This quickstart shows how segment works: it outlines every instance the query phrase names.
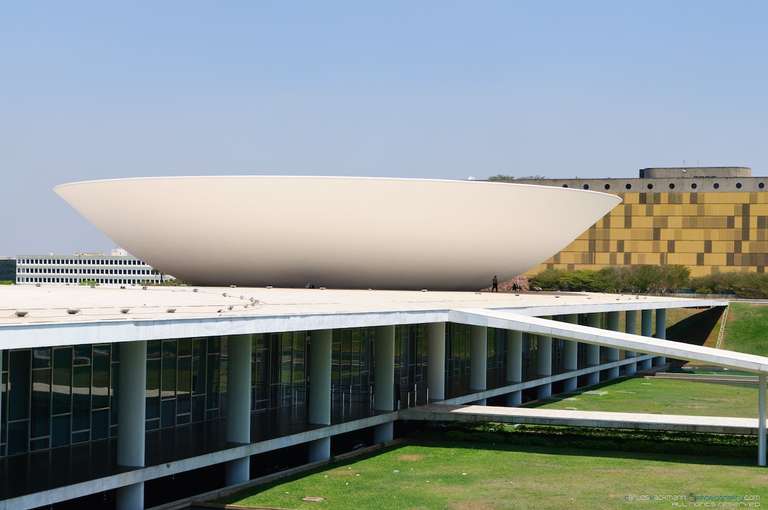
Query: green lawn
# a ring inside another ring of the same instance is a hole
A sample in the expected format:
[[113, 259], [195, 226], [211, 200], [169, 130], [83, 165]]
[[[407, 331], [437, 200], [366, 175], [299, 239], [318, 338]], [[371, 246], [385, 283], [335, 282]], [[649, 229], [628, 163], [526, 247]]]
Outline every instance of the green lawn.
[[[624, 454], [613, 452], [525, 446], [507, 447], [468, 443], [453, 443], [425, 446], [403, 446], [360, 460], [340, 464], [275, 485], [240, 494], [226, 502], [242, 506], [296, 509], [467, 509], [554, 509], [673, 508], [682, 506], [679, 498], [689, 498], [693, 495], [733, 498], [756, 497], [766, 501], [768, 497], [768, 469], [707, 457], [660, 454]], [[319, 502], [302, 501], [307, 496], [324, 498]], [[706, 508], [736, 508], [736, 506], [710, 506]]]
[[593, 388], [583, 392], [562, 397], [536, 406], [558, 409], [568, 409], [600, 411], [712, 416], [757, 417], [757, 387], [753, 387], [657, 378], [632, 378], [626, 380]]
[[731, 302], [726, 325], [723, 348], [725, 349], [754, 354], [768, 356], [768, 305], [752, 304], [740, 302]]

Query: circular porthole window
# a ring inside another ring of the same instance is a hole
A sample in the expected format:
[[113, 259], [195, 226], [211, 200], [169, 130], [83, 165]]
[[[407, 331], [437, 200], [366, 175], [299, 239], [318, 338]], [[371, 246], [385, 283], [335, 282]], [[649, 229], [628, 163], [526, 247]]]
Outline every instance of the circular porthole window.
[[589, 185], [588, 184], [584, 184], [583, 187], [584, 190], [588, 190], [589, 189]]
[[673, 183], [669, 183], [669, 189], [675, 189], [675, 184]]
[[714, 183], [713, 186], [714, 189], [719, 189], [720, 186], [719, 183]]
[[628, 183], [625, 185], [625, 189], [629, 190], [630, 189], [632, 188], [632, 185]]
[[738, 182], [736, 184], [736, 188], [739, 189], [743, 188], [742, 187], [742, 183]]
[[609, 190], [611, 186], [609, 185], [611, 184], [605, 184], [604, 187], [605, 190]]
[[654, 187], [652, 183], [648, 183], [650, 184], [647, 184], [647, 188], [649, 189], [653, 189], [653, 187]]
[[759, 189], [764, 189], [765, 187], [765, 183], [762, 182], [758, 184]]
[[691, 186], [692, 189], [696, 189], [698, 187], [697, 183], [692, 183]]

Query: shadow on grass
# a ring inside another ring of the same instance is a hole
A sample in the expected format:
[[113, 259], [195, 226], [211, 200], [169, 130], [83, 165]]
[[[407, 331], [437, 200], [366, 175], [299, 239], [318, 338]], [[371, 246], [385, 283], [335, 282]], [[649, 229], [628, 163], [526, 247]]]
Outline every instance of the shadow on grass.
[[756, 465], [757, 447], [757, 437], [746, 436], [664, 431], [644, 431], [537, 425], [482, 424], [473, 426], [450, 426], [430, 425], [423, 432], [412, 432], [411, 444], [449, 446], [457, 448], [478, 448], [546, 454], [653, 460], [664, 462], [697, 464], [740, 465], [747, 466]]
[[595, 391], [605, 387], [609, 387], [628, 380], [636, 378], [634, 377], [620, 377], [609, 381], [605, 381], [597, 384], [580, 388], [577, 390], [567, 393], [560, 393], [544, 400], [538, 400], [526, 403], [520, 407], [531, 408], [535, 408], [547, 405], [565, 400], [574, 396], [577, 396], [587, 392]]
[[337, 461], [241, 491], [217, 502], [231, 504], [274, 487], [326, 471], [354, 464], [363, 460], [411, 446], [476, 450], [490, 450], [558, 456], [585, 456], [610, 459], [627, 459], [703, 465], [756, 466], [756, 439], [751, 437], [693, 433], [655, 434], [599, 429], [573, 429], [565, 427], [535, 426], [513, 426], [498, 424], [486, 424], [479, 426], [428, 426], [419, 431], [411, 430], [408, 441], [354, 457]]

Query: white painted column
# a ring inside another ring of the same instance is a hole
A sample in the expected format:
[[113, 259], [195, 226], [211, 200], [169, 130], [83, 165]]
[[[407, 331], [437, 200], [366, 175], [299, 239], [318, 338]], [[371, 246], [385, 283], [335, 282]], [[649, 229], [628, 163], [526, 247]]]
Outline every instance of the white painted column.
[[[315, 330], [310, 332], [310, 372], [308, 422], [314, 425], [331, 425], [331, 376], [332, 354], [332, 330], [326, 330]], [[329, 459], [331, 455], [331, 441], [329, 437], [309, 442], [309, 463]]]
[[[564, 367], [566, 371], [574, 371], [578, 369], [578, 341], [564, 340], [564, 351], [563, 355], [564, 359]], [[563, 391], [566, 393], [576, 390], [578, 383], [578, 377], [572, 377], [563, 381]], [[560, 317], [560, 321], [572, 324], [578, 324], [578, 314], [568, 314]]]
[[[234, 335], [228, 337], [227, 346], [228, 353], [227, 410], [227, 421], [226, 425], [227, 441], [232, 443], [247, 444], [251, 443], [251, 388], [252, 344], [253, 340], [251, 335]], [[245, 457], [229, 461], [226, 465], [226, 485], [233, 485], [245, 482], [250, 479], [250, 457]]]
[[[129, 467], [143, 467], [145, 463], [146, 365], [146, 356], [147, 348], [146, 341], [119, 343], [120, 355], [119, 389], [117, 397], [118, 415], [117, 465]], [[142, 482], [117, 489], [116, 494], [116, 509], [121, 510], [139, 510], [144, 508], [144, 484]]]
[[[631, 334], [637, 334], [637, 324], [638, 310], [628, 310], [625, 314], [625, 332]], [[637, 361], [627, 365], [626, 366], [626, 375], [631, 376], [635, 375], [637, 368]], [[626, 351], [625, 354], [627, 358], [634, 357], [638, 354], [636, 352]]]
[[[394, 366], [395, 344], [395, 325], [376, 327], [374, 350], [375, 354], [374, 367], [374, 410], [379, 411], [390, 412], [394, 410]], [[375, 426], [374, 435], [375, 443], [385, 443], [393, 440], [393, 421]]]
[[758, 396], [759, 400], [758, 405], [758, 421], [758, 466], [766, 466], [766, 374], [759, 374], [759, 387]]
[[[586, 350], [586, 363], [588, 367], [594, 367], [600, 365], [600, 353], [599, 346], [595, 345], [589, 345], [588, 343]], [[601, 328], [601, 313], [591, 313], [587, 315], [587, 326], [597, 328]], [[599, 378], [600, 374], [598, 370], [589, 374], [587, 385], [594, 385], [599, 383]]]
[[[606, 312], [606, 317], [607, 329], [613, 331], [619, 331], [619, 311], [612, 311], [610, 312]], [[607, 348], [607, 361], [612, 362], [619, 361], [619, 350], [616, 348]], [[615, 367], [607, 370], [606, 373], [608, 381], [619, 377], [619, 367]]]
[[[486, 390], [487, 386], [487, 328], [483, 326], [470, 326], [471, 330], [470, 339], [470, 390], [474, 392], [478, 392]], [[483, 405], [487, 404], [485, 399], [481, 399], [476, 404]]]
[[758, 421], [758, 466], [766, 466], [766, 374], [759, 374], [758, 409]]
[[[537, 376], [540, 378], [551, 377], [552, 373], [552, 336], [538, 335], [537, 371]], [[537, 398], [540, 400], [549, 398], [551, 395], [551, 383], [547, 383], [537, 387]], [[541, 319], [551, 319], [551, 317], [546, 316], [542, 316]]]
[[[507, 383], [513, 384], [522, 382], [522, 331], [507, 331], [507, 342], [506, 375]], [[519, 406], [522, 402], [522, 392], [518, 390], [507, 395], [506, 400], [506, 405], [511, 406]]]
[[[666, 339], [666, 327], [667, 309], [656, 309], [656, 333], [655, 337], [661, 339]], [[666, 364], [666, 357], [662, 356], [654, 358], [654, 365], [661, 366]]]
[[[652, 337], [653, 310], [641, 310], [641, 336]], [[641, 370], [646, 370], [650, 369], [652, 364], [650, 359], [646, 359], [640, 363], [639, 368]]]
[[428, 359], [427, 378], [430, 401], [440, 401], [445, 399], [445, 378], [446, 346], [445, 323], [431, 323], [427, 325]]

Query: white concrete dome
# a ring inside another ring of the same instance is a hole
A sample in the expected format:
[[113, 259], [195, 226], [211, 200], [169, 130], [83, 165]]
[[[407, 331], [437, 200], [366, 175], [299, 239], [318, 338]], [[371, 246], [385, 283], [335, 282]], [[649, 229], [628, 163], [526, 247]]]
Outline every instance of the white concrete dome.
[[621, 201], [616, 195], [562, 188], [476, 181], [349, 177], [281, 176], [203, 176], [139, 178], [78, 182], [56, 186], [55, 191], [75, 209], [118, 244], [161, 271], [193, 284], [292, 287], [310, 285], [343, 288], [472, 290], [489, 286], [494, 274], [502, 281], [522, 273], [558, 252]]

